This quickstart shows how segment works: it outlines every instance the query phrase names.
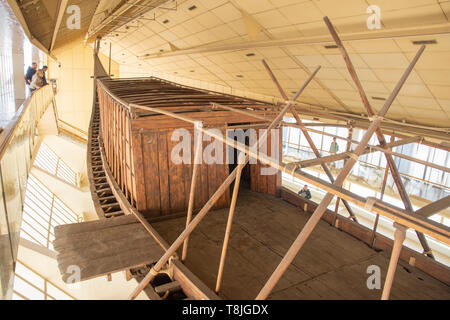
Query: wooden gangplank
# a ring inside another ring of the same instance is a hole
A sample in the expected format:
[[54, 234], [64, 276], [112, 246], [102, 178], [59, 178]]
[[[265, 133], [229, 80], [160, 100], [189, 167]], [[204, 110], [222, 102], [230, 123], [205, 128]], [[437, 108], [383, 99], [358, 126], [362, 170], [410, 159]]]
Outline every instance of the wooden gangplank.
[[73, 266], [79, 266], [81, 273], [81, 281], [88, 280], [113, 273], [154, 263], [163, 255], [164, 251], [160, 246], [148, 233], [139, 221], [133, 216], [128, 215], [112, 219], [105, 219], [89, 222], [67, 225], [62, 225], [55, 228], [55, 234], [54, 249], [58, 252], [57, 261], [63, 280], [67, 281], [71, 274], [68, 270]]

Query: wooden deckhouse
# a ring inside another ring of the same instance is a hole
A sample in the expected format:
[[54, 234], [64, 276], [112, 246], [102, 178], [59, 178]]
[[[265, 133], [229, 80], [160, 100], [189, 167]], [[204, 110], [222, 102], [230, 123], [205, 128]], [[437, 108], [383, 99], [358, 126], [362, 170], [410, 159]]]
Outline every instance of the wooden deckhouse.
[[[194, 158], [194, 124], [162, 114], [132, 107], [138, 105], [165, 110], [201, 121], [204, 128], [220, 130], [225, 137], [227, 131], [237, 129], [246, 130], [250, 127], [258, 131], [258, 125], [265, 122], [250, 115], [237, 114], [214, 106], [221, 105], [241, 109], [250, 109], [260, 116], [269, 116], [273, 114], [273, 106], [260, 102], [182, 86], [155, 78], [146, 79], [98, 79], [98, 95], [101, 119], [101, 132], [105, 148], [105, 154], [115, 179], [132, 204], [147, 217], [167, 216], [184, 212], [188, 209], [189, 196]], [[197, 179], [198, 187], [195, 198], [195, 209], [201, 209], [233, 169], [236, 161], [227, 165], [227, 152], [235, 152], [220, 141], [218, 145], [223, 148], [222, 153], [217, 159], [218, 164], [208, 164], [204, 156]], [[260, 170], [262, 165], [258, 164], [249, 164], [244, 177], [248, 182], [252, 190], [275, 195], [279, 194], [281, 179], [280, 173], [273, 175], [263, 175]], [[173, 139], [174, 132], [181, 129], [188, 134], [191, 148], [180, 153], [189, 152], [190, 161], [185, 161], [178, 165], [172, 158], [174, 147], [182, 140]], [[230, 194], [228, 189], [214, 207], [218, 208], [229, 206]], [[203, 142], [202, 156], [207, 152], [208, 145], [215, 143], [215, 138]], [[271, 150], [270, 135], [265, 148]]]

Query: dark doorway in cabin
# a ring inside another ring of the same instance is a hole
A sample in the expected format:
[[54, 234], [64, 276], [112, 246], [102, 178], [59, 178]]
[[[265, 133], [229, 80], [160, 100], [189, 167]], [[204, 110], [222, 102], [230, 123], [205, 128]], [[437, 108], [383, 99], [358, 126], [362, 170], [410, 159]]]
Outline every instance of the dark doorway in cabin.
[[[250, 147], [250, 133], [249, 129], [245, 129], [245, 127], [250, 125], [250, 123], [233, 123], [233, 127], [238, 127], [234, 129], [227, 130], [227, 137], [237, 142], [241, 133], [244, 138], [245, 145]], [[238, 149], [227, 146], [227, 160], [232, 159], [229, 164], [229, 172], [231, 173], [238, 166], [238, 162], [239, 156], [241, 152]], [[240, 186], [249, 189], [251, 188], [251, 175], [250, 162], [244, 168], [242, 173]], [[231, 193], [232, 193], [234, 186], [234, 182], [231, 186]], [[242, 143], [242, 139], [238, 142]]]

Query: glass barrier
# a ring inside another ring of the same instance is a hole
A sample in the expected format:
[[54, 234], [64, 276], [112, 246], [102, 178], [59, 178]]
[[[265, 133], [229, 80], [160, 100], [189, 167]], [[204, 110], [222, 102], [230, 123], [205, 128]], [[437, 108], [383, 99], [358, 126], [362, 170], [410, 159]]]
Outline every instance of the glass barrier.
[[15, 261], [17, 261], [17, 255], [20, 233], [22, 214], [22, 209], [28, 176], [31, 166], [31, 161], [37, 140], [37, 124], [51, 103], [55, 107], [52, 87], [48, 85], [34, 92], [32, 96], [20, 107], [13, 118], [6, 126], [0, 136], [0, 234], [0, 299], [10, 299], [12, 295], [12, 289]]

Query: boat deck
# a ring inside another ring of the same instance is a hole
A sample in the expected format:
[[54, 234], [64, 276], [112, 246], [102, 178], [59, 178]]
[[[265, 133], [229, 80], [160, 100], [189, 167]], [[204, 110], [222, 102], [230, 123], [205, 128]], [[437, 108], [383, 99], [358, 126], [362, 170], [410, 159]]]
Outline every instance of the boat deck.
[[[242, 188], [236, 210], [235, 219], [233, 224], [220, 297], [224, 299], [254, 299], [282, 258], [310, 216], [296, 207], [278, 198], [263, 194], [255, 193]], [[369, 290], [366, 283], [369, 276], [366, 271], [369, 266], [376, 265], [381, 268], [382, 287], [389, 263], [389, 253], [375, 251], [359, 240], [331, 226], [325, 221], [321, 221], [274, 290], [268, 299], [380, 299], [382, 290]], [[228, 213], [228, 209], [221, 209], [208, 214], [193, 233], [190, 239], [186, 266], [210, 288], [215, 288], [218, 267]], [[450, 287], [419, 270], [405, 263], [400, 260], [391, 294], [391, 299], [450, 299]], [[171, 244], [181, 232], [185, 226], [185, 217], [151, 224]]]

